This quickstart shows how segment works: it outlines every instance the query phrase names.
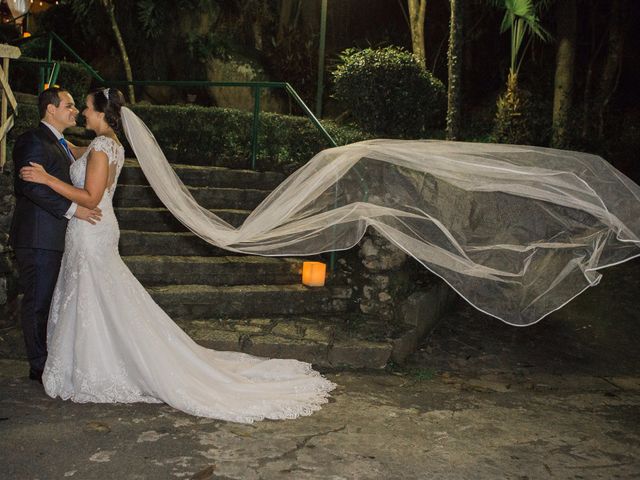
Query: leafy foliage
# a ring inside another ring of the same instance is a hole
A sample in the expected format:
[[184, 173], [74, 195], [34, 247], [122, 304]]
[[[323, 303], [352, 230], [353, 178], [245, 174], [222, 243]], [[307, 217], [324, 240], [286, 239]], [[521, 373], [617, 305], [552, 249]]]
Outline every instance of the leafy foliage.
[[185, 35], [185, 45], [189, 58], [194, 61], [203, 62], [212, 57], [220, 59], [228, 60], [230, 57], [231, 46], [226, 38], [214, 32], [209, 32], [205, 34], [189, 33]]
[[151, 0], [138, 0], [137, 4], [138, 14], [138, 18], [143, 27], [146, 36], [151, 39], [157, 39], [162, 37], [165, 33], [169, 18], [164, 7], [166, 7], [169, 2], [165, 1]]
[[361, 128], [372, 133], [398, 137], [418, 137], [424, 134], [427, 128], [442, 125], [446, 106], [445, 86], [441, 82], [419, 64], [413, 55], [402, 48], [394, 47], [387, 47], [379, 49], [348, 49], [341, 54], [339, 63], [333, 74], [335, 82], [335, 96], [347, 106]]
[[[249, 168], [251, 152], [251, 132], [252, 114], [241, 110], [185, 105], [159, 106], [138, 103], [130, 107], [145, 122], [156, 138], [166, 156], [171, 162], [198, 165], [223, 165], [238, 168]], [[257, 161], [257, 169], [290, 173], [308, 161], [317, 153], [330, 146], [308, 119], [304, 118], [270, 113], [261, 114], [259, 137], [259, 153]], [[366, 139], [371, 137], [357, 128], [340, 126], [332, 122], [323, 122], [324, 126], [339, 144], [346, 144]], [[23, 132], [37, 125], [39, 119], [36, 105], [20, 104], [20, 112], [9, 138], [14, 139]], [[127, 147], [128, 155], [133, 155], [126, 144], [126, 138], [121, 134], [121, 139]], [[204, 157], [201, 152], [208, 152]]]
[[[541, 26], [538, 14], [538, 12], [547, 6], [550, 0], [542, 0], [537, 2], [534, 0], [490, 0], [494, 5], [504, 8], [505, 12], [500, 29], [501, 34], [509, 30], [511, 35], [510, 66], [510, 72], [518, 73], [523, 59], [531, 40], [536, 37], [544, 41], [550, 40], [550, 34]], [[529, 40], [522, 49], [525, 38]]]
[[[222, 164], [239, 168], [248, 168], [251, 156], [251, 135], [252, 113], [231, 109], [198, 107], [200, 106], [155, 106], [138, 104], [131, 108], [144, 120], [156, 137], [165, 154], [172, 162], [192, 164]], [[291, 172], [309, 160], [315, 154], [330, 146], [308, 119], [304, 118], [270, 113], [265, 113], [260, 116], [259, 143], [260, 147], [257, 162], [257, 169]], [[368, 138], [366, 134], [354, 128], [341, 127], [326, 121], [324, 125], [339, 144], [350, 143]], [[206, 157], [202, 157], [201, 151], [209, 152]], [[192, 147], [199, 144], [198, 150]]]
[[[59, 61], [60, 69], [56, 83], [70, 92], [77, 104], [82, 104], [91, 84], [91, 78], [89, 74], [83, 67], [78, 64], [63, 61]], [[10, 70], [10, 82], [14, 90], [25, 93], [37, 94], [38, 88], [38, 84], [40, 77], [38, 64], [17, 61], [13, 64]], [[29, 60], [29, 57], [22, 57], [23, 60]]]
[[[535, 37], [545, 41], [551, 37], [542, 27], [537, 13], [550, 2], [547, 0], [490, 0], [495, 5], [505, 9], [505, 14], [500, 29], [502, 33], [510, 31], [510, 66], [505, 93], [498, 98], [494, 134], [495, 138], [498, 142], [519, 144], [532, 142], [532, 134], [527, 123], [527, 114], [530, 110], [532, 105], [527, 96], [518, 86], [518, 74], [528, 47]], [[526, 38], [527, 43], [523, 44]]]

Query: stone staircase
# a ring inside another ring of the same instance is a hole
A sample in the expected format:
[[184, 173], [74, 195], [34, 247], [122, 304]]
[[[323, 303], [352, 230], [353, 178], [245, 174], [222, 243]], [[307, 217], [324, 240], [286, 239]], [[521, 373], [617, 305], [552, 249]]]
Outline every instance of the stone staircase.
[[[311, 362], [320, 367], [383, 368], [392, 355], [393, 343], [369, 324], [365, 326], [358, 321], [350, 287], [330, 276], [326, 287], [312, 288], [301, 285], [301, 268], [303, 259], [238, 255], [212, 246], [186, 230], [157, 199], [135, 159], [127, 159], [119, 180], [114, 202], [121, 230], [120, 252], [124, 261], [157, 302], [195, 341], [207, 347], [279, 358], [294, 358]], [[235, 226], [240, 225], [246, 216], [285, 178], [280, 173], [173, 164], [174, 169], [199, 203]]]
[[[392, 331], [384, 321], [376, 321], [373, 316], [360, 314], [346, 276], [338, 271], [329, 275], [326, 287], [311, 288], [301, 285], [302, 258], [284, 258], [237, 255], [210, 245], [188, 231], [163, 206], [149, 186], [136, 160], [127, 159], [120, 177], [114, 203], [121, 230], [120, 252], [127, 265], [165, 311], [197, 342], [210, 348], [238, 351], [276, 358], [297, 358], [325, 368], [384, 368], [391, 359], [398, 361], [415, 348], [417, 339], [423, 335], [415, 325], [395, 326]], [[284, 178], [283, 174], [212, 166], [173, 164], [173, 168], [200, 204], [236, 227]], [[24, 345], [20, 328], [16, 327], [0, 330], [0, 357], [24, 357]], [[64, 132], [76, 145], [88, 144], [90, 136], [81, 126]], [[36, 104], [36, 96], [17, 93], [19, 102]]]

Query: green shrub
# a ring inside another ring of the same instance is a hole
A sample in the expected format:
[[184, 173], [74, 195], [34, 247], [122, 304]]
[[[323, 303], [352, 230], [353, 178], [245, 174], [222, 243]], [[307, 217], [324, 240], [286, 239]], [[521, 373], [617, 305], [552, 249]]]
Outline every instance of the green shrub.
[[[252, 113], [233, 109], [181, 105], [167, 106], [143, 105], [133, 105], [132, 110], [148, 125], [169, 160], [176, 163], [207, 165], [220, 165], [238, 168], [250, 168]], [[288, 173], [305, 163], [314, 155], [330, 145], [307, 118], [269, 113], [260, 114], [259, 147], [256, 168], [260, 170], [273, 170]], [[338, 144], [352, 143], [370, 137], [356, 128], [338, 126], [330, 122], [322, 123]]]
[[496, 102], [496, 115], [493, 124], [492, 140], [499, 143], [548, 146], [551, 140], [552, 127], [551, 123], [552, 115], [552, 100], [547, 93], [552, 86], [546, 85], [539, 79], [533, 82], [521, 83], [517, 75], [510, 73], [508, 77], [505, 91], [499, 96]]
[[[58, 78], [55, 83], [69, 91], [78, 105], [82, 104], [91, 84], [91, 77], [87, 71], [79, 64], [63, 61], [58, 61], [60, 68]], [[39, 65], [34, 63], [24, 62], [19, 60], [12, 63], [10, 71], [10, 82], [14, 91], [33, 94], [38, 94], [38, 86], [40, 79]], [[32, 58], [22, 57], [23, 60], [36, 60]]]
[[348, 49], [341, 54], [339, 64], [333, 73], [335, 84], [335, 95], [350, 111], [360, 127], [375, 134], [399, 137], [418, 137], [424, 135], [427, 129], [443, 125], [446, 108], [445, 86], [428, 71], [419, 65], [412, 54], [398, 47], [387, 47], [380, 49]]
[[33, 128], [38, 125], [40, 119], [37, 105], [19, 103], [17, 114], [14, 118], [14, 125], [8, 134], [8, 141], [14, 141], [21, 134], [28, 130]]
[[548, 146], [550, 141], [551, 131], [551, 104], [548, 98], [533, 94], [529, 90], [518, 88], [515, 95], [504, 94], [499, 97], [497, 103], [497, 109], [491, 141], [508, 144]]
[[[161, 106], [138, 104], [131, 108], [147, 125], [153, 133], [166, 156], [171, 162], [200, 165], [218, 165], [236, 168], [250, 168], [252, 114], [240, 110], [181, 105]], [[289, 173], [305, 163], [320, 151], [331, 146], [307, 118], [269, 113], [260, 115], [259, 146], [256, 168], [260, 170], [269, 170]], [[356, 128], [339, 126], [331, 122], [322, 123], [339, 145], [352, 143], [371, 137]], [[36, 105], [20, 104], [18, 117], [9, 137], [14, 138], [26, 130], [38, 124], [38, 114]], [[121, 138], [126, 145], [126, 139], [121, 134]]]

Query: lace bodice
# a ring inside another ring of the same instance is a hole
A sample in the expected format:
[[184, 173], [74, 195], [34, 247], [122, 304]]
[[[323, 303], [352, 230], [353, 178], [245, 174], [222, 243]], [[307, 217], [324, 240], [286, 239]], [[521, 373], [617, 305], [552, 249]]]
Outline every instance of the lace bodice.
[[87, 161], [91, 151], [99, 151], [103, 152], [107, 155], [109, 164], [109, 176], [105, 196], [112, 198], [116, 188], [118, 178], [124, 163], [124, 147], [111, 138], [104, 136], [99, 136], [92, 140], [84, 154], [71, 165], [70, 170], [70, 174], [73, 185], [80, 188], [84, 186], [86, 174]]

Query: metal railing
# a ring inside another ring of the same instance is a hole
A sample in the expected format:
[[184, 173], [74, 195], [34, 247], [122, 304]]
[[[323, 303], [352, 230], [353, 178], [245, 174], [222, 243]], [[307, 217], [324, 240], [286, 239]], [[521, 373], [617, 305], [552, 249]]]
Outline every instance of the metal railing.
[[[102, 86], [112, 87], [139, 86], [167, 86], [179, 88], [205, 88], [212, 87], [235, 88], [251, 88], [253, 93], [253, 115], [251, 133], [251, 168], [255, 170], [259, 146], [260, 107], [261, 91], [265, 89], [283, 89], [300, 108], [320, 133], [332, 147], [338, 147], [337, 143], [324, 127], [291, 85], [287, 82], [222, 82], [191, 80], [184, 81], [154, 80], [130, 81], [115, 81], [105, 79], [61, 38], [54, 32], [47, 33], [19, 39], [14, 43], [19, 45], [47, 36], [47, 60], [32, 60], [36, 63], [39, 63], [41, 72], [40, 76], [39, 91], [43, 89], [45, 84], [54, 85], [57, 80], [59, 72], [59, 64], [52, 59], [54, 41], [61, 45], [89, 74], [95, 82]], [[356, 167], [355, 169], [363, 189], [365, 200], [368, 196], [368, 185]], [[330, 260], [330, 267], [332, 271], [335, 266], [336, 253], [332, 250]], [[338, 199], [338, 187], [336, 183], [336, 207]]]
[[38, 93], [40, 93], [49, 85], [53, 85], [56, 83], [60, 68], [59, 62], [27, 58], [19, 58], [15, 62], [26, 64], [34, 64], [39, 66], [38, 70], [39, 72]]
[[110, 81], [104, 80], [101, 85], [112, 87], [123, 87], [131, 85], [140, 87], [149, 86], [166, 86], [180, 88], [197, 88], [222, 87], [251, 88], [253, 93], [253, 114], [251, 134], [251, 166], [254, 170], [256, 166], [256, 160], [259, 148], [258, 141], [260, 105], [261, 101], [261, 93], [263, 89], [282, 89], [290, 96], [306, 115], [320, 133], [333, 148], [339, 145], [328, 132], [291, 85], [287, 82], [232, 82], [196, 81], [192, 80], [186, 81]]
[[14, 44], [19, 45], [30, 42], [36, 39], [47, 37], [47, 59], [42, 61], [39, 88], [41, 92], [46, 82], [51, 85], [56, 83], [59, 72], [59, 65], [52, 58], [54, 42], [56, 42], [86, 70], [93, 80], [101, 86], [116, 87], [125, 87], [131, 85], [135, 87], [154, 86], [168, 86], [178, 88], [207, 88], [211, 87], [234, 88], [251, 88], [253, 93], [253, 114], [251, 134], [251, 168], [255, 169], [259, 148], [258, 137], [260, 122], [260, 105], [261, 93], [263, 89], [283, 89], [292, 100], [296, 103], [320, 133], [332, 147], [337, 147], [337, 143], [324, 127], [291, 85], [287, 82], [222, 82], [191, 80], [180, 81], [158, 80], [118, 81], [108, 80], [103, 77], [55, 32], [46, 33], [16, 40]]

